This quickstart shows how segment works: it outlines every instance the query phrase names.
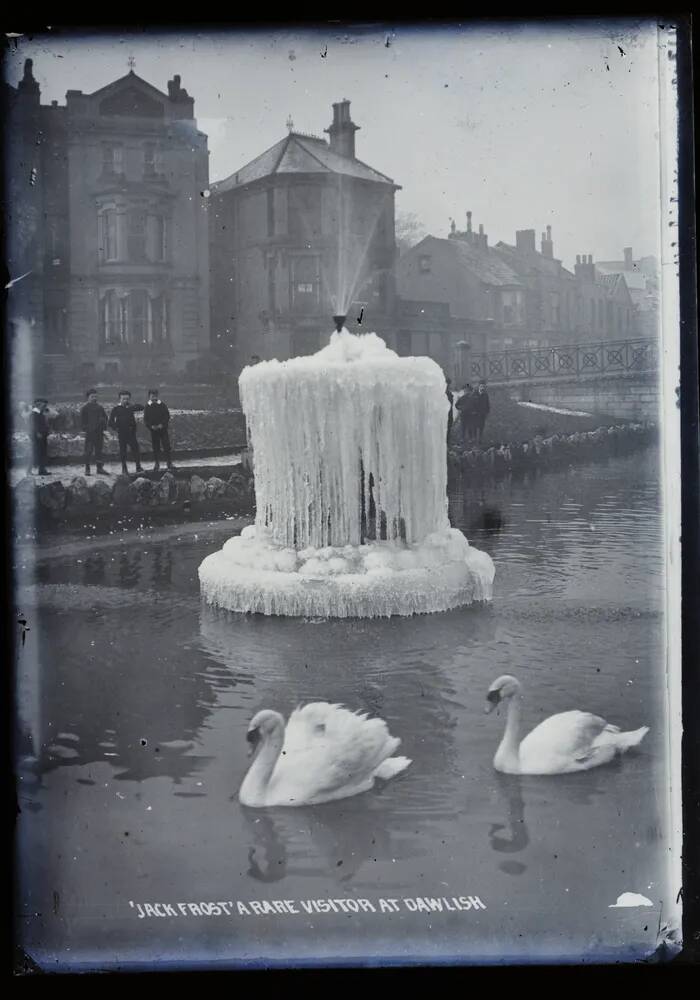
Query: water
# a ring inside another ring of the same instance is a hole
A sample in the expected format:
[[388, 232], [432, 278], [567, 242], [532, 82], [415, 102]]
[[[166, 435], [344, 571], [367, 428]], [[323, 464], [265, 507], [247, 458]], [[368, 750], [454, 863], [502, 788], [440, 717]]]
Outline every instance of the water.
[[[79, 543], [32, 569], [37, 586], [19, 591], [31, 627], [21, 654], [20, 749], [42, 748], [20, 768], [21, 938], [28, 952], [42, 962], [101, 966], [148, 961], [246, 961], [373, 956], [470, 960], [523, 956], [573, 958], [650, 953], [675, 888], [667, 884], [668, 839], [663, 696], [663, 555], [657, 454], [652, 451], [620, 460], [451, 494], [451, 519], [497, 564], [493, 605], [410, 619], [333, 622], [233, 616], [200, 606], [196, 567], [231, 530], [225, 522], [151, 541], [146, 537]], [[383, 716], [414, 763], [402, 776], [362, 796], [313, 808], [245, 810], [235, 796], [247, 768], [245, 732], [250, 717], [263, 706], [286, 712], [307, 698], [335, 701]], [[499, 776], [491, 766], [505, 717], [482, 713], [487, 685], [503, 671], [519, 675], [525, 689], [524, 726], [569, 707], [590, 710], [627, 729], [652, 726], [640, 750], [607, 768], [552, 778]], [[300, 900], [327, 899], [398, 899], [395, 912], [305, 914]], [[231, 902], [232, 915], [146, 917], [129, 903]], [[237, 914], [236, 902], [292, 899], [299, 913], [275, 916]], [[404, 898], [445, 897], [453, 908], [434, 913], [410, 912]], [[638, 910], [608, 908], [626, 891], [644, 893], [655, 905]], [[451, 897], [478, 896], [487, 909], [459, 910]]]

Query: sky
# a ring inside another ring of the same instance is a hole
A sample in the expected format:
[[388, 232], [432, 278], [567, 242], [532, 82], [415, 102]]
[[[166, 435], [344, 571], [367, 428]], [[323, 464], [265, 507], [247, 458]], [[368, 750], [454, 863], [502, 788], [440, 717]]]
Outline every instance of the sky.
[[21, 77], [24, 60], [32, 57], [44, 104], [56, 99], [63, 105], [68, 88], [92, 92], [129, 72], [128, 59], [133, 56], [135, 72], [162, 91], [175, 73], [194, 100], [198, 127], [209, 136], [211, 182], [225, 178], [285, 136], [290, 114], [296, 130], [322, 135], [332, 119], [332, 102], [348, 98], [356, 125], [356, 156], [402, 185], [396, 200], [397, 212], [413, 213], [432, 236], [446, 236], [453, 217], [459, 230], [466, 228], [466, 210], [472, 210], [474, 229], [482, 222], [490, 243], [514, 241], [517, 229], [535, 229], [538, 237], [551, 224], [555, 255], [572, 269], [577, 253], [593, 254], [594, 260], [621, 259], [623, 247], [632, 246], [635, 257], [660, 253], [658, 37], [653, 21], [610, 20], [557, 24], [466, 24], [435, 28], [393, 25], [350, 28], [228, 30], [220, 33], [195, 31], [80, 35], [76, 29], [56, 29], [11, 43], [5, 63], [6, 78], [14, 85]]

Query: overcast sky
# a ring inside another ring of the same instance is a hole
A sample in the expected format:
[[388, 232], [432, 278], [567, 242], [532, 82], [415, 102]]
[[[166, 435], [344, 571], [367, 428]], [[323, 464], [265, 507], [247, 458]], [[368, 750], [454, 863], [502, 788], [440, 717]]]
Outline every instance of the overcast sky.
[[6, 74], [13, 85], [21, 77], [23, 61], [31, 56], [44, 103], [65, 101], [66, 89], [92, 92], [128, 72], [127, 58], [134, 56], [136, 73], [165, 92], [167, 80], [177, 73], [194, 101], [199, 128], [209, 136], [211, 182], [227, 176], [284, 137], [289, 114], [298, 130], [321, 135], [332, 119], [332, 102], [349, 98], [353, 121], [361, 127], [356, 136], [356, 156], [402, 185], [396, 209], [416, 214], [431, 235], [446, 236], [451, 216], [464, 229], [466, 209], [472, 209], [475, 229], [482, 222], [491, 242], [514, 241], [515, 229], [553, 229], [555, 255], [572, 268], [576, 253], [592, 253], [595, 260], [621, 259], [623, 246], [633, 246], [635, 257], [659, 252], [659, 147], [657, 33], [654, 22], [606, 21], [556, 26], [466, 25], [447, 28], [372, 27], [366, 30], [238, 31], [227, 33], [145, 34], [81, 37], [72, 30], [19, 41], [6, 61]]

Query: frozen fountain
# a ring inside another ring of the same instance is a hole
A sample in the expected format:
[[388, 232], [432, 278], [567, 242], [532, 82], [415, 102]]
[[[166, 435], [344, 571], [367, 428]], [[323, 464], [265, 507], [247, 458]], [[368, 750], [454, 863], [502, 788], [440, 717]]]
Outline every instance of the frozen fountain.
[[233, 611], [270, 615], [368, 618], [442, 611], [491, 598], [494, 567], [490, 556], [470, 546], [462, 532], [450, 527], [447, 510], [446, 403], [444, 376], [439, 366], [427, 357], [400, 357], [373, 333], [357, 336], [346, 331], [343, 316], [334, 316], [336, 328], [327, 346], [314, 355], [259, 363], [243, 370], [238, 383], [253, 452], [257, 521], [201, 562], [199, 573], [202, 594], [209, 603]]

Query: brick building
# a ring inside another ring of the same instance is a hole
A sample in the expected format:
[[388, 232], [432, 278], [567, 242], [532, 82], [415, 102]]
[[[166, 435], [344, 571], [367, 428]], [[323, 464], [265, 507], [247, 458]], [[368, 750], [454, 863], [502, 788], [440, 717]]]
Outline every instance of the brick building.
[[31, 274], [11, 288], [7, 313], [15, 329], [17, 358], [34, 360], [33, 382], [49, 390], [59, 384], [133, 377], [156, 378], [187, 367], [209, 349], [208, 228], [202, 193], [208, 186], [207, 137], [197, 130], [192, 99], [174, 76], [165, 94], [132, 72], [91, 94], [68, 90], [65, 105], [43, 105], [30, 59], [17, 89], [7, 86], [10, 216], [8, 224], [11, 275]]
[[623, 260], [596, 262], [596, 270], [602, 275], [622, 274], [628, 288], [635, 309], [638, 334], [643, 337], [653, 338], [659, 335], [660, 278], [658, 260], [652, 255], [634, 260], [633, 248], [627, 246], [623, 251]]
[[470, 355], [516, 350], [542, 348], [586, 341], [621, 340], [638, 335], [635, 309], [623, 275], [604, 275], [598, 272], [590, 256], [578, 257], [573, 274], [555, 257], [551, 226], [543, 233], [538, 251], [534, 230], [517, 231], [514, 245], [500, 242], [491, 248], [482, 225], [475, 233], [468, 211], [466, 231], [458, 232], [454, 223], [447, 240], [428, 236], [397, 260], [397, 343], [400, 353], [429, 353], [453, 378], [462, 379]]
[[290, 122], [288, 136], [228, 177], [212, 185], [209, 208], [212, 273], [211, 313], [212, 341], [227, 366], [236, 373], [254, 356], [279, 359], [316, 352], [332, 331], [331, 315], [348, 311], [354, 320], [362, 307], [364, 327], [388, 336], [394, 307], [394, 195], [399, 185], [355, 157], [355, 126], [350, 117], [350, 102], [346, 100], [333, 105], [333, 122], [326, 130], [330, 140], [294, 131]]

